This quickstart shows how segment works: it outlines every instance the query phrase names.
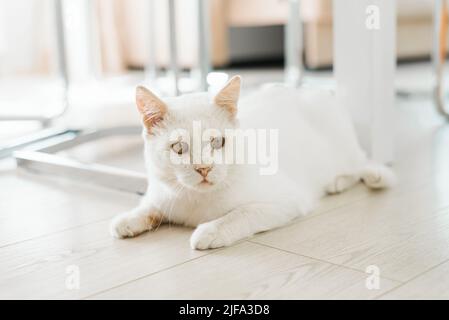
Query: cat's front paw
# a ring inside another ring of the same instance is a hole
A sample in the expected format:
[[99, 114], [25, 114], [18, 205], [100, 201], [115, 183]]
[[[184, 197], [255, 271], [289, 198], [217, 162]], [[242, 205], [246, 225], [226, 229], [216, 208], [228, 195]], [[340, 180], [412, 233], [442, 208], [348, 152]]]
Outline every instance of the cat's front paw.
[[190, 239], [190, 244], [193, 249], [202, 250], [215, 248], [222, 247], [228, 245], [228, 241], [227, 240], [220, 231], [216, 224], [212, 223], [205, 223], [198, 226], [193, 233]]
[[127, 214], [123, 214], [118, 216], [113, 219], [110, 225], [110, 233], [113, 237], [121, 239], [136, 236], [143, 232], [149, 230], [144, 220], [139, 217]]

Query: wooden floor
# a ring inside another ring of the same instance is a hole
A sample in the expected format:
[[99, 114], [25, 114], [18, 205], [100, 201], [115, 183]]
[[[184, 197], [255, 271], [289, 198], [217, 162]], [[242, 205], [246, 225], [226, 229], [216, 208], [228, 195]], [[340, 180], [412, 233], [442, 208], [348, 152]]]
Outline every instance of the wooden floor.
[[[284, 228], [264, 233], [225, 249], [194, 251], [189, 246], [190, 229], [168, 226], [133, 239], [115, 240], [108, 235], [108, 222], [115, 214], [133, 207], [139, 200], [137, 196], [59, 179], [40, 177], [15, 169], [10, 161], [0, 162], [0, 298], [35, 298], [102, 299], [113, 298], [188, 299], [235, 298], [274, 299], [370, 299], [449, 298], [449, 126], [440, 119], [427, 99], [421, 97], [413, 100], [398, 100], [397, 149], [394, 167], [399, 177], [399, 185], [385, 192], [370, 192], [361, 185], [341, 195], [325, 198], [315, 213]], [[82, 150], [74, 150], [73, 155], [86, 154], [100, 162], [142, 170], [139, 138], [104, 142], [103, 146], [87, 146]], [[380, 276], [379, 286], [371, 287], [373, 277], [372, 270], [378, 271]], [[79, 288], [73, 287], [73, 278], [79, 274]], [[117, 146], [121, 148], [108, 148], [108, 144]]]

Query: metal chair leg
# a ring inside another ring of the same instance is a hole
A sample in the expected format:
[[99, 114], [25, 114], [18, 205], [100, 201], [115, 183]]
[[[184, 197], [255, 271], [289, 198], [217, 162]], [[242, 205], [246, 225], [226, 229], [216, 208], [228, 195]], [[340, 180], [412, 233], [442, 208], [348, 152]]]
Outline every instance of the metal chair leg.
[[287, 23], [285, 27], [285, 41], [285, 82], [289, 85], [297, 87], [300, 84], [303, 70], [302, 57], [302, 25], [300, 19], [300, 5], [299, 0], [289, 0], [289, 14]]
[[0, 121], [37, 121], [41, 123], [43, 127], [49, 127], [52, 122], [65, 114], [68, 108], [67, 94], [68, 88], [68, 79], [66, 59], [65, 38], [63, 28], [63, 12], [62, 5], [60, 0], [54, 0], [55, 20], [55, 25], [57, 42], [57, 48], [58, 70], [60, 76], [63, 82], [63, 88], [64, 92], [62, 106], [61, 110], [55, 114], [50, 116], [24, 116], [16, 115], [4, 116], [0, 116]]
[[[50, 128], [42, 130], [29, 136], [19, 138], [4, 145], [0, 149], [0, 159], [13, 155], [16, 160], [18, 167], [40, 174], [51, 174], [88, 182], [124, 191], [140, 194], [145, 192], [147, 183], [145, 175], [140, 173], [97, 164], [88, 164], [54, 154], [82, 144], [117, 135], [138, 135], [142, 130], [140, 126], [131, 127], [115, 127], [98, 130], [88, 130], [60, 128]], [[64, 96], [63, 107], [59, 113], [49, 118], [41, 117], [26, 117], [12, 116], [0, 118], [0, 120], [11, 121], [40, 121], [47, 126], [57, 118], [63, 115], [69, 108], [68, 95], [69, 81], [67, 71], [63, 16], [62, 0], [54, 0], [55, 7], [56, 29], [59, 73], [63, 81], [64, 89]]]
[[171, 75], [173, 79], [174, 90], [174, 94], [176, 97], [179, 93], [179, 72], [178, 61], [177, 50], [176, 27], [176, 21], [175, 0], [168, 0], [169, 20], [169, 35], [170, 57], [170, 69]]
[[42, 141], [40, 145], [35, 144], [33, 150], [19, 151], [13, 152], [18, 166], [36, 174], [48, 174], [66, 178], [74, 179], [78, 181], [87, 182], [123, 191], [139, 194], [144, 194], [147, 187], [147, 182], [145, 174], [94, 163], [89, 164], [55, 154], [55, 153], [73, 148], [82, 144], [118, 135], [135, 135], [140, 133], [142, 129], [138, 126], [126, 126], [122, 127], [116, 127], [97, 130], [80, 130], [73, 132], [73, 136], [62, 136], [58, 139], [53, 139]]
[[[57, 113], [50, 116], [22, 116], [18, 115], [0, 116], [0, 121], [36, 121], [41, 123], [44, 128], [49, 128], [52, 123], [57, 119], [63, 116], [67, 112], [69, 107], [68, 98], [68, 87], [69, 83], [67, 71], [66, 53], [65, 46], [65, 39], [63, 17], [63, 10], [61, 0], [54, 0], [55, 23], [57, 50], [58, 68], [59, 75], [63, 82], [63, 91], [62, 107]], [[46, 129], [23, 138], [18, 139], [0, 147], [0, 159], [10, 156], [13, 152], [29, 145], [35, 142], [39, 142], [45, 139], [65, 134], [68, 130], [54, 129]], [[73, 130], [69, 130], [69, 134], [73, 134]]]
[[195, 0], [197, 23], [198, 38], [197, 55], [198, 64], [191, 70], [189, 78], [181, 78], [181, 72], [178, 59], [177, 27], [176, 26], [176, 0], [167, 0], [168, 10], [169, 44], [169, 64], [167, 70], [167, 76], [164, 81], [156, 81], [157, 70], [156, 63], [155, 40], [157, 36], [151, 23], [154, 19], [154, 11], [157, 7], [155, 0], [148, 0], [149, 22], [147, 26], [150, 30], [149, 43], [149, 54], [147, 63], [145, 68], [146, 74], [146, 82], [155, 89], [160, 91], [164, 94], [173, 95], [178, 95], [182, 92], [190, 92], [198, 90], [203, 91], [207, 91], [207, 76], [212, 68], [210, 54], [210, 29], [209, 0]]
[[198, 54], [199, 76], [199, 88], [202, 92], [207, 90], [207, 76], [211, 69], [210, 54], [210, 35], [209, 28], [210, 30], [209, 11], [209, 0], [197, 0], [198, 10]]
[[156, 33], [154, 20], [155, 18], [155, 5], [154, 0], [147, 0], [148, 8], [148, 14], [149, 14], [146, 27], [148, 28], [149, 37], [148, 38], [148, 60], [145, 66], [145, 74], [146, 82], [150, 84], [154, 84], [157, 78], [156, 55]]

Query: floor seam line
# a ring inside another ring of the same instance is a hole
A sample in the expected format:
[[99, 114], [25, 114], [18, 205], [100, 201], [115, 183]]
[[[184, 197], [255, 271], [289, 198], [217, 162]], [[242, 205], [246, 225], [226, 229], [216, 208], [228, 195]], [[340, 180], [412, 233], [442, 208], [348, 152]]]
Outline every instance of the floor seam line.
[[385, 292], [374, 298], [374, 299], [378, 299], [387, 294], [409, 283], [415, 280], [425, 274], [437, 268], [445, 263], [449, 262], [449, 258], [439, 263], [420, 273], [416, 275], [408, 280], [404, 282], [400, 285]]
[[[56, 231], [30, 238], [10, 243], [4, 245], [0, 245], [0, 250], [4, 248], [23, 243], [24, 242], [30, 241], [43, 238], [68, 231], [87, 226], [93, 224], [103, 222], [114, 218], [109, 216], [109, 218], [101, 219], [90, 222], [85, 224], [79, 225]], [[328, 214], [334, 210], [337, 210], [360, 202], [369, 198], [369, 194], [352, 202], [337, 206], [316, 214], [307, 215], [301, 218], [296, 220], [296, 222], [306, 221], [323, 215], [324, 214]], [[436, 208], [435, 212], [449, 208], [449, 205], [440, 208]], [[422, 184], [416, 185], [418, 186], [426, 185], [427, 183]], [[399, 195], [404, 192], [399, 191]], [[412, 190], [415, 188], [413, 186]]]
[[221, 251], [231, 247], [224, 247], [219, 249], [215, 249], [215, 251], [208, 253], [205, 254], [198, 257], [187, 260], [162, 269], [139, 277], [125, 282], [111, 287], [107, 289], [104, 289], [92, 294], [86, 296], [81, 298], [83, 300], [90, 299], [88, 298], [94, 297], [102, 293], [118, 288], [136, 281], [142, 280], [142, 279], [153, 276], [159, 273], [164, 272], [177, 267], [183, 265], [187, 263], [201, 259], [201, 258], [209, 256]]
[[[323, 259], [301, 254], [284, 249], [278, 248], [279, 247], [274, 247], [266, 244], [257, 242], [251, 240], [247, 240], [250, 242], [256, 244], [274, 249], [299, 256], [306, 258], [315, 260], [324, 263], [330, 264], [334, 266], [340, 267], [360, 273], [366, 274], [364, 271], [359, 269], [344, 265], [339, 264]], [[401, 283], [402, 285], [403, 281], [395, 279], [393, 279], [389, 277], [381, 276], [383, 279], [391, 281]]]
[[[315, 214], [313, 214], [313, 209], [311, 214], [310, 215], [306, 215], [297, 219], [293, 220], [294, 223], [298, 223], [302, 221], [307, 221], [317, 217], [321, 217], [322, 215], [331, 213], [332, 211], [341, 209], [358, 203], [368, 199], [371, 198], [369, 194], [349, 203], [347, 203], [331, 208]], [[408, 192], [410, 192], [421, 187], [426, 185], [430, 183], [431, 182], [423, 182], [412, 187], [411, 189], [407, 190], [398, 190], [395, 195], [395, 196], [402, 195]], [[435, 212], [449, 208], [449, 205], [443, 207], [435, 209]], [[323, 197], [335, 196], [339, 196], [337, 195], [327, 195]], [[343, 193], [350, 191], [349, 189], [348, 191], [344, 191]], [[291, 226], [285, 226], [288, 228]]]
[[55, 231], [45, 234], [26, 239], [20, 240], [16, 242], [8, 243], [4, 245], [0, 245], [0, 250], [8, 247], [21, 244], [25, 242], [42, 239], [43, 238], [55, 235], [61, 233], [79, 228], [81, 228], [90, 225], [99, 223], [104, 222], [108, 220], [112, 220], [112, 218], [106, 218], [104, 219], [96, 220], [88, 223], [66, 228], [61, 230]]

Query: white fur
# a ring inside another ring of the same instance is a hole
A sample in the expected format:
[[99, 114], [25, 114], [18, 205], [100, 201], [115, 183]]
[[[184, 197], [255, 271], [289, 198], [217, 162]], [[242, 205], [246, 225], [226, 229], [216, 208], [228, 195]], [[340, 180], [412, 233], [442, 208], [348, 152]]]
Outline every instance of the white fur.
[[359, 146], [350, 118], [345, 109], [336, 105], [331, 95], [310, 91], [302, 91], [281, 87], [271, 87], [259, 91], [241, 100], [239, 104], [239, 120], [241, 128], [268, 128], [279, 129], [279, 173], [269, 176], [262, 176], [255, 165], [215, 165], [208, 176], [213, 186], [198, 185], [202, 178], [191, 165], [174, 165], [169, 160], [170, 147], [168, 132], [180, 128], [192, 130], [192, 120], [202, 120], [203, 127], [222, 129], [239, 126], [232, 120], [227, 111], [211, 103], [207, 93], [188, 95], [164, 100], [168, 107], [168, 114], [161, 127], [152, 136], [144, 132], [145, 154], [149, 184], [148, 190], [138, 207], [115, 218], [111, 225], [112, 235], [121, 238], [135, 235], [152, 228], [146, 221], [147, 216], [156, 212], [162, 213], [163, 220], [196, 228], [191, 238], [191, 247], [197, 249], [205, 249], [226, 246], [259, 232], [269, 230], [286, 224], [290, 221], [313, 210], [318, 199], [327, 193], [342, 192], [362, 180], [370, 188], [382, 188], [390, 186], [394, 181], [394, 174], [383, 165], [369, 163], [364, 153]]

